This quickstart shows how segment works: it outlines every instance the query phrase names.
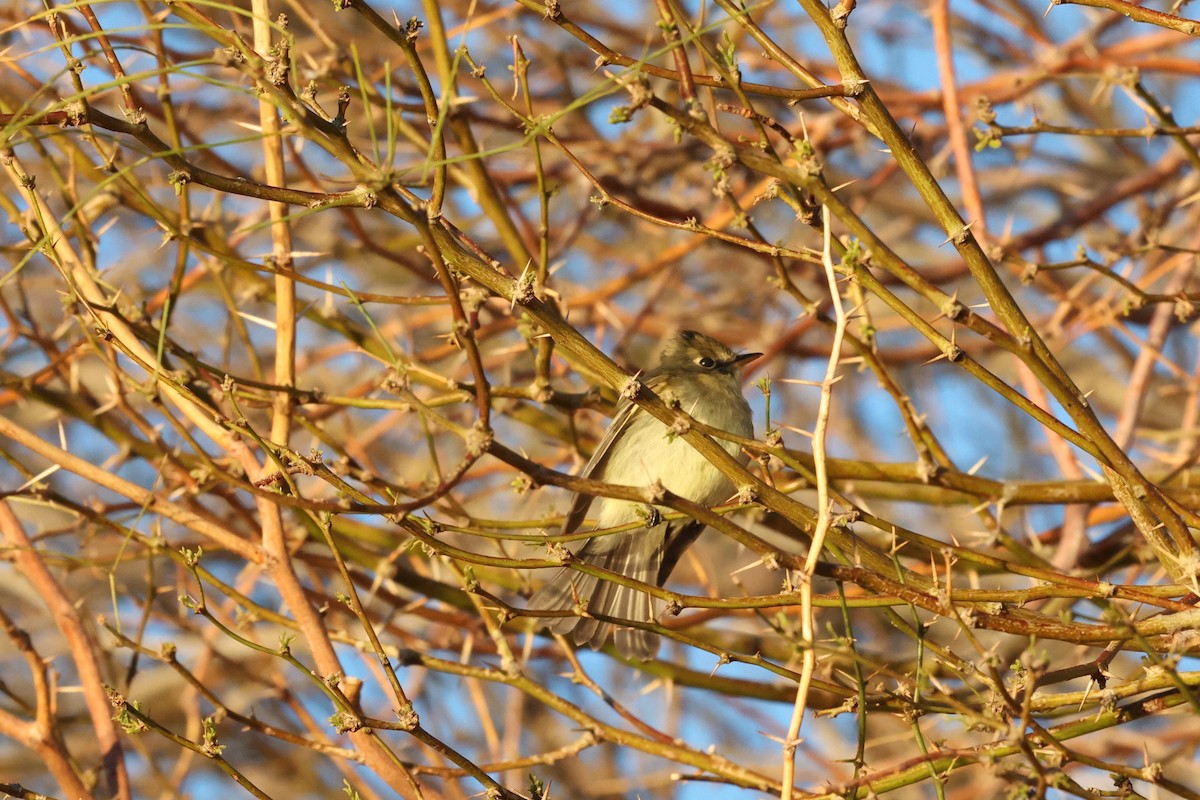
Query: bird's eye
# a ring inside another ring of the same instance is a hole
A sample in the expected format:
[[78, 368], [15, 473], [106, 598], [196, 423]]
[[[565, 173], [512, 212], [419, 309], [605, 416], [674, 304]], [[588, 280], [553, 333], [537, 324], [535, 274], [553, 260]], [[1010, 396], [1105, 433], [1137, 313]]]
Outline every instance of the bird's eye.
[[710, 369], [714, 367], [716, 362], [712, 358], [704, 356], [697, 359], [696, 363], [700, 366], [706, 369]]

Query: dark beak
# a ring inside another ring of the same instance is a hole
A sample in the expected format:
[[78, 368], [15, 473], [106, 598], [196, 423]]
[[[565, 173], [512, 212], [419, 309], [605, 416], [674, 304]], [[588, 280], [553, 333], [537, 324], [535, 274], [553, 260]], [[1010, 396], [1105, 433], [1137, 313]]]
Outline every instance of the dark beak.
[[739, 367], [746, 363], [757, 359], [763, 355], [762, 353], [758, 353], [745, 353], [737, 355], [729, 362], [731, 366]]

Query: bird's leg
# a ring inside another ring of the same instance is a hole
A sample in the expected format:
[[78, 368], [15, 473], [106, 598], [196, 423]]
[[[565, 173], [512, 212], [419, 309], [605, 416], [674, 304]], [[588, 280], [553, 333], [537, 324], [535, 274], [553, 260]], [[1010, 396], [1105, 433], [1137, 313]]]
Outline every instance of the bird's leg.
[[646, 528], [652, 528], [662, 523], [662, 516], [657, 506], [649, 505], [644, 505], [639, 510], [639, 514], [644, 520], [644, 524]]

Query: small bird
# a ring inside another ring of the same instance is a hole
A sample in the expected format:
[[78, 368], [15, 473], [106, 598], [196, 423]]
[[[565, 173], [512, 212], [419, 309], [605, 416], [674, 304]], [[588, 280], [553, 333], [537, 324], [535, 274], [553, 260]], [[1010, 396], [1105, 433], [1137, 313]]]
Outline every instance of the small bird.
[[[733, 487], [726, 477], [685, 439], [670, 434], [668, 427], [625, 398], [617, 406], [615, 417], [581, 475], [616, 485], [648, 486], [657, 481], [670, 492], [700, 504], [713, 505], [730, 497]], [[685, 329], [668, 341], [658, 367], [643, 378], [644, 384], [669, 403], [673, 401], [700, 423], [743, 437], [753, 437], [752, 412], [740, 389], [739, 370], [744, 364], [759, 357], [760, 353], [736, 354], [713, 337]], [[588, 539], [575, 556], [588, 563], [658, 587], [663, 584], [686, 549], [698, 536], [704, 525], [693, 520], [658, 521], [658, 512], [639, 503], [611, 498], [599, 498], [598, 528], [609, 528], [645, 519], [646, 528]], [[589, 614], [638, 621], [656, 621], [661, 603], [643, 592], [564, 567], [529, 600], [531, 611], [571, 611], [578, 601], [585, 604]], [[595, 617], [558, 617], [546, 623], [548, 630], [565, 635], [572, 632], [575, 644], [601, 649], [614, 626]], [[617, 651], [627, 658], [652, 659], [658, 651], [658, 636], [648, 631], [620, 626], [613, 636]], [[577, 531], [596, 497], [577, 493], [562, 529], [563, 535]], [[719, 444], [744, 464], [749, 460], [736, 443], [717, 439]]]

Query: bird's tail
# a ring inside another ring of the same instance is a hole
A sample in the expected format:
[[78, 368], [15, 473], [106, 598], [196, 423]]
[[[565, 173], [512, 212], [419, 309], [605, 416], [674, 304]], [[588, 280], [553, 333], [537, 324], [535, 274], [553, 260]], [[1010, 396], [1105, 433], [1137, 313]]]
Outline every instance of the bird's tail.
[[[532, 596], [528, 605], [532, 611], [572, 611], [577, 601], [586, 607], [588, 614], [637, 621], [656, 621], [662, 603], [638, 590], [564, 567]], [[657, 586], [663, 553], [663, 534], [653, 529], [603, 537], [591, 540], [576, 556], [594, 566]], [[594, 650], [602, 647], [614, 625], [595, 618], [570, 616], [554, 618], [545, 625], [552, 633], [571, 634], [575, 645], [589, 644]], [[658, 638], [656, 633], [617, 625], [613, 640], [617, 650], [625, 657], [650, 660], [658, 651]]]

